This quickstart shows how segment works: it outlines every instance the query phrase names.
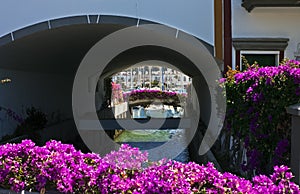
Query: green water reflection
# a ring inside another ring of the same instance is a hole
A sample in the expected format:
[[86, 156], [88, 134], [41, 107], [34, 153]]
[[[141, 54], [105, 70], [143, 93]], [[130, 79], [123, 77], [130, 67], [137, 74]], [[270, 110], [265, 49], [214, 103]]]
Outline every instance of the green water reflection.
[[172, 136], [172, 132], [175, 130], [125, 130], [114, 140], [117, 142], [164, 142], [169, 141]]

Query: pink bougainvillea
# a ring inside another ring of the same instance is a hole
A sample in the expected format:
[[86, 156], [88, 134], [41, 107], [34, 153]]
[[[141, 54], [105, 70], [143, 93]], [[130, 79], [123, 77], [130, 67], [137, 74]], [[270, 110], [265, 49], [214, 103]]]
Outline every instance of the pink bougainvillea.
[[41, 147], [37, 146], [30, 140], [25, 140], [18, 144], [7, 144], [0, 146], [0, 186], [16, 191], [27, 190], [33, 190], [40, 191], [41, 189], [52, 190], [56, 190], [62, 193], [100, 193], [104, 194], [109, 193], [141, 193], [150, 194], [181, 193], [185, 194], [194, 193], [247, 193], [251, 194], [266, 193], [300, 193], [299, 186], [291, 181], [292, 175], [286, 166], [274, 166], [274, 173], [269, 176], [264, 175], [256, 176], [251, 180], [247, 180], [230, 173], [222, 173], [215, 169], [212, 163], [201, 165], [191, 162], [186, 164], [170, 160], [160, 161], [153, 164], [148, 162], [147, 154], [140, 151], [127, 145], [122, 145], [119, 150], [108, 154], [102, 158], [98, 154], [90, 153], [85, 154], [75, 149], [72, 145], [64, 144], [54, 140], [47, 142], [45, 146]]

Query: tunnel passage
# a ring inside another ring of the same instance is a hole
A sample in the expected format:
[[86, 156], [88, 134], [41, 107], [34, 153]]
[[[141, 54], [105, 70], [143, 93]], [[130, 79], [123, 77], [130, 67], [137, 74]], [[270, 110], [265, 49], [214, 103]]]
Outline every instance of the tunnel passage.
[[[75, 125], [79, 128], [78, 118], [94, 109], [94, 99], [87, 99], [92, 101], [92, 106], [82, 106], [79, 101], [80, 110], [73, 108], [78, 99], [74, 99], [74, 85], [76, 85], [76, 77], [86, 57], [95, 47], [99, 41], [107, 41], [107, 37], [128, 28], [142, 29], [148, 34], [144, 37], [135, 36], [131, 42], [138, 43], [134, 46], [127, 45], [125, 49], [119, 43], [130, 41], [125, 39], [118, 42], [115, 46], [124, 49], [105, 63], [98, 65], [105, 69], [103, 74], [110, 74], [128, 65], [146, 60], [159, 60], [172, 64], [185, 73], [193, 78], [193, 84], [197, 92], [197, 96], [200, 100], [201, 117], [208, 125], [212, 119], [213, 97], [205, 77], [210, 73], [217, 74], [219, 70], [214, 68], [215, 62], [211, 54], [213, 48], [203, 41], [181, 31], [162, 25], [157, 25], [158, 30], [152, 29], [151, 25], [156, 25], [155, 22], [126, 17], [102, 15], [84, 15], [50, 20], [17, 30], [0, 38], [1, 77], [11, 77], [12, 81], [9, 87], [1, 87], [0, 91], [8, 95], [0, 97], [3, 105], [21, 112], [20, 107], [33, 105], [48, 113], [59, 111], [64, 119], [70, 119], [73, 125], [70, 130], [60, 134], [53, 134], [52, 137], [62, 138], [71, 138], [73, 134], [78, 134], [74, 131]], [[186, 56], [191, 54], [197, 58], [196, 63]], [[153, 42], [146, 39], [154, 35]], [[85, 80], [81, 80], [82, 84], [88, 85]], [[100, 59], [104, 52], [97, 54]], [[187, 53], [180, 52], [187, 51]], [[90, 90], [93, 91], [95, 87]]]
[[[124, 69], [136, 64], [146, 61], [157, 61], [163, 62], [166, 64], [170, 64], [181, 71], [185, 74], [192, 78], [196, 78], [193, 82], [194, 85], [201, 85], [201, 87], [195, 87], [199, 101], [202, 101], [201, 107], [205, 110], [209, 110], [202, 113], [201, 117], [205, 119], [207, 124], [210, 117], [209, 104], [211, 103], [210, 98], [210, 93], [205, 93], [205, 91], [208, 91], [208, 86], [203, 76], [197, 67], [185, 56], [175, 51], [168, 48], [158, 46], [148, 45], [143, 45], [145, 46], [140, 46], [129, 49], [121, 53], [111, 60], [105, 68], [99, 79], [103, 81], [105, 77], [110, 76]], [[101, 104], [101, 102], [98, 103]]]

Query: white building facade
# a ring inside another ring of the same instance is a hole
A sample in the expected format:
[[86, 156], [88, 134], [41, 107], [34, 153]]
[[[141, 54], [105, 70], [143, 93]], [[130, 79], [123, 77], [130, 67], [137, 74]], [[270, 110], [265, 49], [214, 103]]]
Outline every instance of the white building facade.
[[[262, 55], [269, 55], [270, 58], [274, 57], [275, 63], [278, 64], [284, 58], [295, 59], [299, 54], [300, 33], [300, 6], [298, 1], [290, 0], [287, 1], [283, 0], [265, 0], [261, 1], [253, 0], [232, 0], [232, 27], [233, 49], [233, 55], [232, 57], [234, 66], [236, 65], [240, 65], [240, 55], [251, 55], [258, 58]], [[272, 65], [270, 64], [261, 64], [264, 65]]]

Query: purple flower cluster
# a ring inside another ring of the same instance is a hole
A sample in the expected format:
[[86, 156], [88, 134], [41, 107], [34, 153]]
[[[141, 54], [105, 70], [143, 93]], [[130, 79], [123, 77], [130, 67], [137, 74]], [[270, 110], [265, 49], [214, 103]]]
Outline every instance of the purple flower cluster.
[[244, 179], [230, 173], [221, 173], [214, 168], [213, 164], [201, 165], [191, 162], [187, 164], [174, 161], [160, 161], [153, 164], [148, 163], [147, 154], [141, 152], [136, 148], [132, 148], [127, 145], [122, 145], [119, 151], [114, 151], [102, 158], [99, 155], [92, 153], [83, 154], [82, 152], [75, 150], [73, 146], [56, 141], [48, 141], [44, 147], [35, 146], [33, 142], [29, 140], [25, 140], [18, 144], [7, 144], [0, 146], [0, 186], [17, 191], [28, 190], [54, 189], [64, 193], [142, 193], [149, 194], [156, 193], [160, 194], [169, 193], [263, 193], [300, 193], [299, 186], [291, 181], [292, 175], [287, 167], [283, 166], [275, 166], [273, 175], [269, 176], [262, 175], [254, 177], [252, 181]]
[[[258, 66], [251, 67], [246, 71], [239, 73], [235, 74], [234, 79], [235, 77], [235, 83], [237, 84], [241, 82], [246, 82], [252, 80], [258, 81], [260, 80], [261, 82], [261, 78], [265, 78], [264, 83], [264, 84], [269, 85], [275, 84], [274, 83], [274, 79], [279, 76], [282, 76], [293, 77], [296, 84], [300, 84], [300, 72], [299, 65], [300, 67], [300, 62], [295, 60], [290, 60], [288, 61], [287, 61], [283, 64], [276, 67], [277, 66], [257, 67]], [[255, 82], [253, 86], [256, 87], [258, 86], [257, 82]]]
[[284, 156], [285, 154], [289, 149], [289, 144], [290, 144], [288, 140], [287, 139], [284, 139], [280, 140], [277, 144], [277, 145], [275, 149], [275, 157], [273, 159], [273, 163], [276, 165], [278, 165], [284, 162], [285, 160]]
[[175, 92], [170, 92], [166, 91], [154, 90], [145, 89], [143, 90], [134, 90], [129, 93], [129, 98], [130, 100], [143, 99], [153, 99], [155, 98], [160, 99], [164, 99], [169, 97], [174, 97], [178, 94]]
[[[300, 84], [300, 67], [299, 69], [300, 62], [298, 61], [291, 60], [282, 65], [275, 67], [271, 66], [265, 67], [259, 67], [261, 68], [255, 67], [249, 68], [247, 71], [235, 74], [234, 78], [236, 84], [243, 84], [250, 85], [246, 91], [247, 97], [254, 102], [260, 102], [264, 100], [264, 94], [257, 91], [261, 88], [259, 86], [263, 84], [266, 86], [275, 87], [280, 82], [284, 82], [289, 79], [293, 80], [294, 84]], [[299, 87], [296, 87], [294, 91], [295, 94], [299, 95]]]
[[257, 176], [252, 179], [254, 185], [253, 190], [255, 190], [257, 194], [258, 193], [279, 193], [277, 194], [284, 193], [299, 193], [299, 186], [295, 184], [290, 181], [293, 177], [292, 173], [290, 172], [289, 171], [288, 167], [284, 166], [275, 166], [274, 169], [274, 173], [269, 177], [265, 175], [261, 175]]
[[133, 148], [126, 144], [122, 144], [119, 150], [117, 151], [113, 151], [109, 154], [108, 154], [102, 159], [106, 162], [109, 163], [115, 167], [115, 168], [128, 169], [138, 169], [138, 170], [142, 169], [142, 165], [146, 163], [148, 163], [148, 153], [146, 152], [142, 153], [138, 148]]

